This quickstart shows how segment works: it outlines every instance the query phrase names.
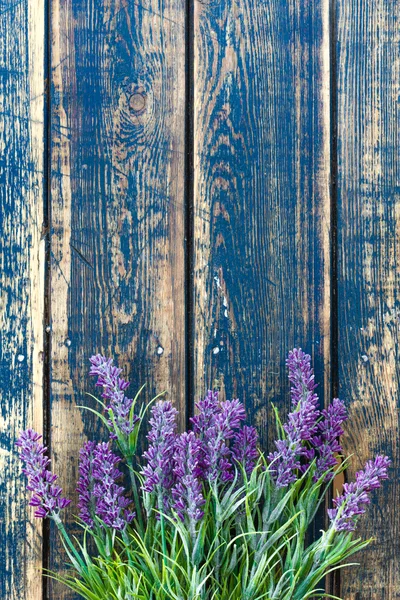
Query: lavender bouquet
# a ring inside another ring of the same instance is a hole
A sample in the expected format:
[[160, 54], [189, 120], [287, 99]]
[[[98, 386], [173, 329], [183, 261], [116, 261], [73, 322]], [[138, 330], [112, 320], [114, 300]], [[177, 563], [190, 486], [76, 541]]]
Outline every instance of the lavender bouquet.
[[[80, 452], [78, 491], [79, 522], [83, 537], [71, 539], [63, 525], [60, 514], [69, 504], [49, 467], [49, 460], [39, 434], [29, 429], [21, 433], [18, 441], [36, 518], [51, 518], [57, 526], [70, 561], [67, 574], [50, 574], [88, 600], [302, 600], [312, 597], [336, 598], [322, 590], [320, 583], [328, 573], [343, 566], [349, 557], [370, 543], [353, 537], [358, 518], [367, 508], [370, 493], [386, 479], [390, 460], [384, 456], [378, 456], [357, 473], [355, 482], [344, 484], [343, 493], [333, 500], [333, 507], [328, 510], [326, 528], [314, 543], [308, 543], [307, 531], [325, 498], [335, 474], [346, 469], [347, 460], [340, 461], [342, 426], [347, 417], [344, 404], [336, 398], [326, 410], [319, 410], [310, 356], [295, 348], [289, 355], [287, 363], [291, 385], [292, 411], [283, 425], [276, 411], [278, 434], [274, 452], [266, 456], [259, 451], [255, 427], [244, 425], [245, 409], [238, 400], [220, 401], [217, 392], [209, 391], [205, 399], [199, 402], [189, 432], [177, 433], [177, 412], [170, 402], [156, 399], [151, 403], [147, 450], [140, 461], [136, 457], [139, 432], [149, 406], [138, 409], [140, 391], [133, 400], [125, 395], [129, 385], [111, 359], [98, 355], [92, 357], [90, 374], [97, 377], [97, 385], [102, 388], [101, 412], [96, 413], [109, 431], [109, 441], [100, 443], [88, 441]], [[129, 486], [125, 486], [120, 464], [123, 460], [125, 476], [129, 472]]]

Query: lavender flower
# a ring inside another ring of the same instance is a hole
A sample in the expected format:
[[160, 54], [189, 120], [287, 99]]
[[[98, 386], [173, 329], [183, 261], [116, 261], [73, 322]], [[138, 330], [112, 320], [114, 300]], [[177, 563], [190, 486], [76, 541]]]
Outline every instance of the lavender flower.
[[277, 449], [274, 453], [271, 453], [267, 456], [271, 466], [271, 472], [277, 488], [287, 487], [291, 483], [295, 481], [297, 477], [295, 472], [301, 468], [300, 458], [302, 450], [301, 441], [290, 442], [290, 441], [286, 439], [284, 440], [278, 440], [274, 443]]
[[235, 429], [239, 429], [241, 421], [245, 419], [245, 411], [242, 403], [235, 399], [230, 401], [221, 402], [219, 405], [219, 412], [214, 416], [213, 425], [206, 430], [202, 442], [202, 450], [203, 454], [202, 459], [203, 475], [211, 482], [215, 483], [219, 480], [224, 483], [233, 479], [232, 465], [231, 460], [231, 453], [227, 441], [234, 437]]
[[[123, 370], [113, 365], [113, 360], [98, 354], [90, 358], [91, 366], [89, 374], [98, 377], [96, 386], [103, 387], [102, 397], [110, 401], [107, 409], [112, 410], [114, 417], [116, 426], [123, 434], [128, 435], [134, 430], [136, 425], [140, 420], [137, 415], [130, 416], [133, 400], [126, 397], [124, 393], [130, 383], [119, 376]], [[116, 431], [114, 431], [114, 423], [109, 419], [110, 436], [113, 440], [117, 438]]]
[[221, 411], [221, 409], [218, 398], [219, 394], [218, 391], [213, 391], [209, 390], [204, 400], [199, 401], [196, 405], [198, 412], [195, 416], [190, 419], [192, 423], [194, 433], [202, 439], [204, 438], [208, 430], [215, 425], [215, 418]]
[[[127, 509], [131, 501], [124, 496], [125, 489], [115, 482], [123, 476], [116, 465], [122, 460], [111, 451], [109, 443], [102, 442], [95, 446], [91, 443], [85, 445], [81, 457], [80, 474], [81, 472], [80, 488], [84, 488], [84, 483], [88, 483], [88, 494], [84, 495], [81, 490], [80, 503], [83, 507], [81, 511], [81, 517], [88, 525], [92, 526], [87, 516], [89, 512], [93, 524], [93, 511], [109, 527], [121, 531], [134, 519], [135, 514]], [[87, 501], [89, 497], [89, 505]]]
[[290, 352], [286, 362], [289, 370], [289, 379], [292, 384], [291, 390], [292, 404], [296, 409], [288, 415], [288, 422], [283, 426], [287, 436], [286, 440], [279, 440], [275, 443], [277, 450], [268, 456], [272, 469], [271, 469], [277, 488], [285, 487], [296, 480], [296, 471], [302, 468], [300, 457], [305, 456], [306, 460], [311, 458], [308, 449], [302, 442], [311, 440], [318, 430], [318, 421], [320, 414], [318, 407], [318, 397], [314, 391], [316, 387], [313, 371], [311, 365], [311, 357], [298, 348]]
[[258, 451], [257, 449], [258, 435], [255, 427], [243, 426], [243, 428], [236, 432], [234, 437], [232, 451], [232, 456], [237, 463], [243, 468], [248, 477], [250, 476], [255, 466], [256, 461], [258, 457]]
[[95, 499], [93, 495], [93, 487], [94, 483], [93, 472], [93, 454], [96, 447], [96, 443], [92, 441], [88, 441], [80, 451], [79, 472], [80, 476], [76, 488], [79, 495], [78, 507], [80, 511], [79, 515], [83, 522], [87, 524], [92, 529], [94, 525], [95, 505]]
[[334, 530], [339, 531], [354, 531], [356, 527], [357, 519], [359, 515], [365, 513], [366, 507], [370, 502], [369, 493], [374, 489], [381, 487], [381, 481], [388, 478], [387, 470], [391, 463], [388, 457], [377, 455], [374, 461], [371, 460], [367, 462], [364, 469], [356, 473], [356, 481], [344, 484], [344, 493], [333, 500], [335, 508], [328, 510], [328, 514], [331, 520]]
[[160, 401], [155, 404], [151, 410], [152, 416], [150, 420], [151, 429], [147, 437], [151, 444], [143, 456], [149, 461], [140, 473], [144, 476], [143, 490], [149, 493], [156, 492], [159, 510], [164, 513], [169, 509], [171, 502], [171, 489], [174, 483], [173, 463], [176, 435], [176, 419], [177, 411], [172, 405], [170, 401]]
[[27, 429], [21, 433], [15, 445], [21, 448], [20, 458], [26, 464], [22, 471], [28, 478], [28, 482], [27, 489], [34, 493], [29, 503], [36, 508], [35, 517], [40, 518], [44, 518], [48, 516], [57, 519], [59, 518], [59, 511], [66, 507], [70, 504], [71, 500], [61, 496], [62, 492], [62, 488], [54, 484], [58, 478], [48, 468], [50, 460], [45, 454], [47, 449], [38, 441], [43, 437], [31, 429]]
[[[334, 474], [331, 469], [337, 464], [335, 454], [342, 452], [342, 447], [339, 442], [339, 438], [343, 433], [342, 424], [347, 418], [347, 411], [343, 402], [335, 397], [330, 406], [322, 411], [323, 420], [318, 423], [318, 435], [314, 436], [311, 440], [317, 454], [316, 469], [313, 477], [314, 481], [318, 481], [321, 476], [326, 473], [325, 482], [333, 478]], [[312, 448], [308, 457], [311, 461], [314, 456]]]
[[201, 441], [197, 438], [193, 432], [186, 432], [177, 437], [175, 446], [174, 461], [174, 473], [177, 481], [172, 490], [172, 494], [174, 501], [174, 507], [177, 512], [180, 519], [184, 522], [186, 514], [188, 518], [192, 534], [195, 533], [195, 523], [200, 520], [204, 514], [200, 507], [205, 504], [205, 500], [202, 494], [202, 486], [199, 480], [201, 473], [201, 469], [199, 463], [199, 459], [201, 447]]
[[299, 439], [304, 440], [310, 440], [313, 435], [317, 432], [317, 421], [320, 415], [318, 408], [318, 397], [314, 391], [316, 387], [313, 370], [311, 366], [311, 357], [300, 349], [295, 349], [289, 353], [286, 363], [289, 371], [289, 380], [292, 384], [291, 390], [292, 404], [296, 410], [288, 415], [288, 423], [284, 425], [284, 428], [289, 440], [294, 441]]

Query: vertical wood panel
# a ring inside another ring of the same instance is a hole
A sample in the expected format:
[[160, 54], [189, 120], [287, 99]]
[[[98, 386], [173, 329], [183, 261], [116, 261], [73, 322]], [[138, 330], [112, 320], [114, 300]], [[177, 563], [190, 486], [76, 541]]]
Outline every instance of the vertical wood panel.
[[194, 162], [195, 180], [194, 220], [195, 392], [198, 398], [212, 384], [220, 387], [228, 397], [238, 396], [245, 401], [248, 415], [261, 428], [264, 447], [276, 436], [269, 401], [275, 401], [282, 410], [289, 406], [285, 357], [294, 344], [313, 354], [322, 399], [329, 380], [330, 310], [330, 282], [329, 241], [330, 237], [329, 61], [328, 2], [261, 0], [209, 0], [195, 3], [195, 63], [194, 72], [195, 118]]
[[391, 456], [395, 464], [382, 491], [375, 494], [373, 502], [357, 531], [362, 537], [375, 536], [377, 540], [357, 558], [361, 564], [358, 570], [342, 574], [342, 596], [348, 600], [392, 600], [400, 597], [400, 572], [398, 559], [399, 521], [398, 503], [400, 494], [398, 472], [399, 448], [399, 341], [400, 313], [399, 289], [400, 279], [400, 163], [399, 159], [400, 73], [400, 4], [394, 0], [337, 0], [338, 39], [337, 43], [338, 97], [338, 154], [339, 176], [338, 182], [339, 334], [340, 393], [350, 406], [350, 422], [344, 441], [346, 453], [355, 453], [350, 476], [377, 452], [384, 452]]
[[42, 600], [41, 563], [41, 522], [33, 519], [34, 510], [27, 507], [26, 483], [14, 444], [20, 430], [28, 426], [41, 430], [43, 413], [42, 384], [44, 273], [44, 242], [41, 237], [43, 222], [44, 118], [44, 36], [45, 6], [43, 0], [27, 0], [19, 3], [0, 2], [0, 403], [0, 597], [9, 600]]
[[[183, 0], [151, 0], [145, 3], [120, 0], [53, 0], [52, 5], [52, 93], [51, 131], [52, 137], [51, 295], [52, 333], [51, 370], [51, 439], [55, 466], [71, 495], [76, 481], [78, 449], [86, 438], [99, 436], [98, 424], [86, 413], [81, 413], [75, 406], [90, 401], [82, 395], [85, 390], [94, 391], [93, 382], [87, 382], [88, 358], [94, 352], [103, 352], [116, 358], [132, 382], [132, 391], [147, 381], [145, 399], [166, 389], [181, 411], [181, 421], [185, 421], [184, 389], [185, 383], [184, 342], [185, 338], [184, 259], [184, 169], [185, 13]], [[50, 597], [58, 600], [73, 597], [61, 587], [51, 584]], [[52, 566], [59, 568], [62, 561], [59, 545], [56, 554], [52, 545]]]

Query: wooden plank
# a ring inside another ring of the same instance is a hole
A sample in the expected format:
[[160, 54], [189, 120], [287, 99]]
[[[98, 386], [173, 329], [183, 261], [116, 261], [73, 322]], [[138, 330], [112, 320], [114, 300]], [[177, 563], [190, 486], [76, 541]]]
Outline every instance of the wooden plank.
[[289, 405], [285, 357], [296, 344], [312, 354], [322, 401], [329, 388], [330, 362], [330, 236], [329, 51], [328, 2], [295, 1], [222, 0], [195, 3], [194, 136], [194, 214], [195, 396], [200, 397], [211, 384], [218, 385], [228, 397], [237, 396], [245, 402], [249, 418], [259, 426], [264, 448], [270, 447], [276, 431], [271, 413], [270, 400], [285, 411]]
[[[132, 392], [146, 382], [145, 400], [166, 389], [180, 410], [181, 423], [185, 423], [184, 393], [185, 389], [184, 204], [184, 167], [185, 13], [183, 0], [150, 0], [145, 3], [115, 0], [53, 0], [52, 5], [52, 103], [51, 126], [52, 139], [51, 302], [52, 323], [51, 380], [51, 431], [54, 462], [69, 495], [73, 495], [77, 472], [78, 449], [86, 439], [100, 436], [98, 422], [76, 408], [76, 404], [92, 404], [83, 391], [94, 392], [94, 383], [87, 380], [88, 359], [93, 352], [102, 352], [115, 358], [132, 382]], [[50, 597], [58, 600], [72, 597], [64, 588], [51, 584]], [[63, 560], [59, 545], [55, 556], [53, 543], [51, 567], [59, 568]]]
[[42, 430], [43, 404], [43, 312], [44, 290], [44, 242], [41, 236], [43, 223], [44, 117], [44, 40], [45, 0], [26, 0], [18, 3], [0, 2], [0, 395], [1, 399], [0, 420], [0, 552], [0, 597], [9, 600], [42, 600], [41, 562], [42, 554], [41, 523], [33, 518], [33, 509], [27, 507], [28, 499], [26, 484], [14, 443], [21, 429], [30, 426]]
[[386, 453], [395, 461], [390, 478], [382, 490], [374, 494], [373, 504], [358, 528], [358, 534], [364, 537], [374, 536], [377, 540], [359, 557], [360, 567], [341, 575], [342, 595], [347, 600], [390, 600], [400, 597], [400, 567], [397, 559], [400, 519], [397, 507], [400, 491], [397, 470], [399, 455], [399, 355], [400, 209], [399, 113], [400, 103], [400, 4], [393, 0], [337, 0], [338, 148], [338, 180], [339, 338], [340, 394], [350, 406], [350, 421], [344, 440], [346, 452], [355, 454], [349, 478], [370, 458], [380, 451]]

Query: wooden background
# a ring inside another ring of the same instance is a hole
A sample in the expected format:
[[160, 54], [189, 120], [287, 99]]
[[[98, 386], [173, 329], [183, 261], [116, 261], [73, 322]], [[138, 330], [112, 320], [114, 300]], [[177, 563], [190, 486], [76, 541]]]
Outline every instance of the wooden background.
[[343, 441], [347, 453], [354, 453], [351, 474], [376, 452], [386, 452], [394, 460], [391, 475], [359, 526], [360, 536], [376, 536], [376, 542], [359, 557], [360, 567], [342, 573], [333, 586], [346, 600], [392, 600], [400, 597], [399, 423], [400, 227], [400, 0], [0, 0], [0, 317], [0, 599], [5, 600], [70, 600], [75, 596], [41, 577], [41, 567], [62, 568], [64, 558], [53, 531], [34, 520], [26, 501], [25, 482], [13, 443], [20, 430], [29, 425], [43, 431], [51, 448], [52, 462], [68, 495], [73, 494], [79, 449], [87, 437], [102, 436], [97, 422], [77, 408], [94, 389], [87, 377], [89, 355], [100, 351], [116, 358], [136, 387], [147, 381], [147, 395], [166, 389], [180, 410], [182, 426], [207, 387], [217, 385], [228, 397], [239, 396], [261, 431], [264, 448], [272, 441], [271, 399], [284, 411], [288, 408], [285, 355], [296, 344], [312, 354], [322, 403], [338, 393], [348, 404], [351, 419]]

